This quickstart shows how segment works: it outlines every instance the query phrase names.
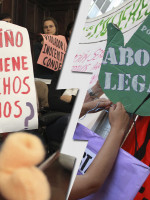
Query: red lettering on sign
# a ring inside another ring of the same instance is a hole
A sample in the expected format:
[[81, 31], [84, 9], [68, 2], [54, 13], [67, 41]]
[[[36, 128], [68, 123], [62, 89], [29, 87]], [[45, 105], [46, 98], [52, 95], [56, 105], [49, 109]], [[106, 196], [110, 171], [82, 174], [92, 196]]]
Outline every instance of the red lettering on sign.
[[19, 118], [20, 117], [22, 113], [22, 108], [17, 104], [21, 101], [17, 101], [14, 103], [15, 105], [19, 110], [19, 114], [18, 115], [14, 114], [15, 119], [16, 118]]
[[22, 60], [22, 69], [25, 70], [29, 70], [27, 69], [29, 68], [24, 66], [28, 63], [26, 61], [25, 63], [25, 59], [27, 59], [27, 57], [26, 56], [22, 56], [21, 58]]
[[11, 31], [7, 32], [9, 31], [5, 31], [4, 33], [5, 39], [5, 46], [8, 47], [10, 43], [11, 46], [14, 46], [14, 41], [13, 32]]
[[[17, 76], [16, 76], [13, 81], [13, 90], [15, 94], [19, 93], [19, 92], [21, 88], [21, 78]], [[18, 79], [18, 84], [16, 84], [16, 82]], [[16, 86], [18, 86], [18, 90], [17, 91]]]
[[4, 106], [4, 112], [3, 113], [6, 118], [10, 117], [11, 113], [12, 107], [10, 103], [11, 102], [6, 102]]
[[[16, 37], [16, 45], [17, 47], [21, 47], [23, 44], [23, 37], [21, 32], [17, 32]], [[20, 38], [20, 42], [19, 40]]]
[[24, 94], [28, 94], [30, 91], [30, 87], [26, 82], [27, 79], [29, 79], [29, 75], [27, 78], [26, 76], [23, 80], [23, 84], [27, 87], [27, 91], [21, 93]]
[[5, 72], [9, 72], [10, 70], [8, 67], [11, 65], [7, 62], [11, 59], [9, 58], [5, 58]]
[[10, 77], [8, 77], [8, 82], [6, 84], [6, 79], [4, 77], [3, 82], [3, 86], [4, 94], [6, 94], [6, 91], [8, 88], [8, 93], [7, 94], [10, 94]]
[[16, 67], [19, 72], [20, 70], [20, 57], [17, 57], [17, 61], [15, 57], [12, 57], [12, 65], [13, 71], [15, 71]]

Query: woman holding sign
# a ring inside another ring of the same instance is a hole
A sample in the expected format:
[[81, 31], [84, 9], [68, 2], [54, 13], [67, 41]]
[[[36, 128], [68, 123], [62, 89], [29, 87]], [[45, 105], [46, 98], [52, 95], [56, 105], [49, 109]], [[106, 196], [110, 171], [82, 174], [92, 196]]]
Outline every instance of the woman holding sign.
[[[36, 43], [35, 42], [34, 49], [34, 74], [35, 78], [36, 78], [46, 83], [46, 84], [50, 84], [50, 80], [54, 77], [53, 76], [54, 71], [45, 67], [41, 65], [37, 64], [37, 61], [41, 52], [43, 45], [43, 41], [41, 38], [41, 40]], [[42, 29], [43, 27], [43, 34], [52, 35], [57, 35], [58, 33], [58, 25], [56, 21], [56, 20], [51, 17], [50, 17], [43, 19]]]
[[[56, 90], [56, 87], [59, 79], [60, 73], [61, 71], [59, 70], [54, 74], [53, 79], [50, 85], [49, 86], [49, 93], [48, 97], [49, 105], [51, 110], [56, 111], [68, 113], [71, 113], [75, 100], [78, 90], [76, 89], [65, 90], [66, 89]], [[71, 22], [67, 27], [67, 28], [66, 32], [65, 37], [68, 45], [70, 39], [73, 27], [73, 22]]]

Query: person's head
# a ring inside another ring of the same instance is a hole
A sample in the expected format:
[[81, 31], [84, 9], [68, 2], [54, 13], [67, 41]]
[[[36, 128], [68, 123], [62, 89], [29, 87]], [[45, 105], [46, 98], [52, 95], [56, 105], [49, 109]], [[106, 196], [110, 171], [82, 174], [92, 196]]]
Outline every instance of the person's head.
[[70, 22], [72, 23], [69, 23], [66, 30], [65, 35], [67, 42], [68, 43], [69, 42], [72, 31], [74, 23], [75, 22]]
[[10, 15], [7, 13], [3, 13], [1, 14], [0, 15], [0, 20], [5, 21], [11, 23], [12, 23], [12, 19]]
[[51, 17], [48, 17], [44, 19], [43, 22], [43, 33], [45, 34], [54, 35], [58, 35], [58, 25], [55, 19]]

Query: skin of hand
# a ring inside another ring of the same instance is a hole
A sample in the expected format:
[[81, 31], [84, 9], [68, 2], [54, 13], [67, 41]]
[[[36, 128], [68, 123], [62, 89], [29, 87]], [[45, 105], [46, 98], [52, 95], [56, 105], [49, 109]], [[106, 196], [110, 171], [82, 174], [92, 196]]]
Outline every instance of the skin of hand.
[[60, 98], [60, 100], [65, 101], [63, 102], [70, 103], [71, 102], [72, 96], [66, 95], [62, 95]]
[[117, 104], [112, 106], [111, 108], [110, 106], [109, 113], [109, 121], [112, 128], [116, 128], [114, 129], [117, 130], [121, 131], [125, 134], [126, 134], [128, 126], [129, 126], [129, 116], [126, 112], [123, 105], [119, 102]]
[[111, 130], [102, 147], [97, 154], [95, 158], [90, 166], [84, 175], [77, 175], [69, 197], [69, 200], [76, 200], [87, 196], [95, 192], [100, 189], [100, 188], [103, 184], [111, 171], [112, 168], [117, 157], [120, 146], [126, 134], [129, 127], [129, 123], [130, 119], [123, 106], [121, 103], [117, 103], [116, 105], [111, 107], [109, 110], [109, 118], [111, 126]]
[[[84, 103], [81, 111], [80, 116], [81, 117], [84, 115], [90, 110], [97, 106], [97, 108], [109, 108], [111, 106], [112, 102], [110, 100], [103, 98], [99, 98], [101, 99], [97, 99], [89, 102]], [[92, 111], [90, 113], [94, 112], [96, 111]]]
[[94, 85], [92, 89], [93, 89], [94, 93], [98, 95], [99, 96], [100, 96], [105, 92], [103, 92], [99, 82], [99, 81], [98, 79], [95, 85]]
[[[101, 87], [99, 83], [99, 81], [95, 82], [97, 83], [92, 87], [92, 90], [95, 94], [98, 99], [103, 93], [104, 95], [104, 92], [103, 92]], [[91, 97], [88, 92], [87, 92], [84, 102], [88, 102], [93, 100], [95, 97]]]

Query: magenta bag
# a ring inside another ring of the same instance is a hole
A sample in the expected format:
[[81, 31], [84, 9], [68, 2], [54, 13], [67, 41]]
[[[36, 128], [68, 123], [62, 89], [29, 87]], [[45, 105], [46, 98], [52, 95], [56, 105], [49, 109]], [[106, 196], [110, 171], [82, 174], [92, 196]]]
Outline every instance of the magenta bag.
[[[122, 149], [120, 147], [119, 153], [113, 168], [110, 174], [106, 180], [104, 184], [99, 191], [82, 199], [83, 200], [133, 200], [136, 195], [140, 189], [150, 172], [150, 168], [146, 165]], [[80, 175], [84, 174], [94, 159], [97, 153], [102, 146], [104, 142], [104, 139], [87, 128], [80, 124], [78, 124], [74, 134], [74, 139], [77, 140], [89, 140], [87, 147], [85, 151], [78, 171], [78, 175]]]

